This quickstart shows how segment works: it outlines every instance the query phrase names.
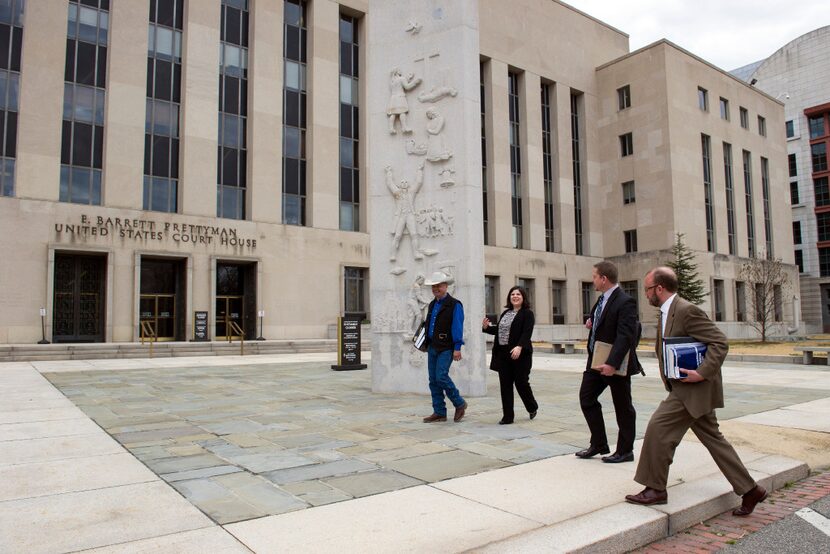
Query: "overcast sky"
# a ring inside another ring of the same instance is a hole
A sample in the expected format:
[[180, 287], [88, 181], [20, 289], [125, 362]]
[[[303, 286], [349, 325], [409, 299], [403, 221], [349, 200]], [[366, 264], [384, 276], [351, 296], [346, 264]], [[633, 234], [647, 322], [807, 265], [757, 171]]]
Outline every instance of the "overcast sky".
[[725, 70], [731, 70], [767, 57], [792, 40], [810, 31], [830, 24], [830, 1], [826, 0], [562, 0], [578, 9], [628, 34], [632, 51], [660, 39], [665, 38]]

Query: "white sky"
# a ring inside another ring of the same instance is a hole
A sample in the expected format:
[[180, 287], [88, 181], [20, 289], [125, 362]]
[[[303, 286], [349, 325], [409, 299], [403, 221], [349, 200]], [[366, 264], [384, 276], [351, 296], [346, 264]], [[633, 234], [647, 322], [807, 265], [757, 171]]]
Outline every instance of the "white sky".
[[830, 24], [830, 1], [826, 0], [562, 0], [566, 3], [628, 34], [631, 52], [660, 39], [665, 38], [725, 70], [731, 70], [767, 57], [792, 40], [808, 32]]

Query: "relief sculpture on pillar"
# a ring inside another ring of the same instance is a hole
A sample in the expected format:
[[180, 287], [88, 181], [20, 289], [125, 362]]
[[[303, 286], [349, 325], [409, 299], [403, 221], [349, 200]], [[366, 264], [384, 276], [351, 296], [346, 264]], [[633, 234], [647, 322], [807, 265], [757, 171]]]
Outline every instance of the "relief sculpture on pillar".
[[396, 67], [391, 70], [389, 87], [390, 89], [390, 97], [387, 109], [388, 119], [388, 128], [390, 134], [396, 134], [395, 123], [396, 119], [400, 120], [400, 125], [402, 133], [411, 133], [412, 129], [408, 124], [407, 119], [409, 108], [406, 93], [416, 87], [421, 83], [421, 79], [415, 77], [412, 72], [404, 76], [400, 68]]
[[442, 162], [449, 159], [453, 156], [453, 152], [446, 147], [444, 143], [442, 133], [445, 123], [444, 117], [434, 108], [429, 108], [425, 114], [428, 120], [427, 127], [428, 139], [426, 157], [427, 161], [434, 163]]
[[387, 187], [395, 199], [395, 221], [393, 233], [393, 241], [389, 261], [395, 262], [402, 237], [405, 230], [409, 235], [415, 260], [420, 260], [424, 257], [420, 247], [415, 216], [414, 199], [423, 184], [424, 174], [424, 166], [423, 161], [418, 168], [414, 185], [411, 189], [407, 180], [402, 180], [398, 183], [395, 182], [393, 168], [387, 165], [385, 169]]

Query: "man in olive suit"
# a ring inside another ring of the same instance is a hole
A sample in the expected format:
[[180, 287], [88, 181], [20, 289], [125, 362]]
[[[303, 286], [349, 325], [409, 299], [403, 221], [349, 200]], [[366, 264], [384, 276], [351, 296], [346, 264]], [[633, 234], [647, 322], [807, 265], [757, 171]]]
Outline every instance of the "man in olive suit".
[[[669, 470], [677, 446], [690, 428], [706, 448], [737, 494], [742, 497], [742, 505], [732, 512], [737, 516], [745, 516], [752, 513], [756, 505], [767, 497], [767, 491], [753, 480], [732, 446], [719, 431], [715, 409], [724, 407], [721, 368], [728, 351], [727, 338], [699, 307], [677, 296], [678, 281], [674, 272], [668, 267], [657, 267], [647, 274], [644, 281], [645, 293], [651, 305], [660, 308], [660, 318], [658, 323], [656, 349], [663, 382], [669, 394], [652, 415], [647, 428], [634, 480], [647, 487], [638, 494], [626, 496], [626, 502], [643, 505], [664, 504], [668, 501], [666, 488]], [[663, 337], [689, 337], [708, 346], [704, 359], [697, 369], [680, 369], [686, 378], [667, 380], [663, 370], [664, 363], [662, 349]]]

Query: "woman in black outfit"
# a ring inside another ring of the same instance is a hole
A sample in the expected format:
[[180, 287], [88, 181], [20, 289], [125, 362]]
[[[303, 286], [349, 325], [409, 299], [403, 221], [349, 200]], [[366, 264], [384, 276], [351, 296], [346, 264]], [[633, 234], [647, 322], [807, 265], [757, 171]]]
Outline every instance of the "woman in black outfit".
[[491, 370], [498, 371], [503, 412], [503, 417], [498, 424], [512, 424], [514, 419], [514, 406], [513, 385], [514, 385], [528, 412], [531, 420], [537, 415], [538, 405], [533, 395], [529, 382], [529, 376], [532, 365], [532, 345], [531, 340], [535, 319], [534, 314], [530, 307], [525, 290], [521, 287], [515, 285], [508, 293], [506, 309], [500, 316], [497, 324], [493, 324], [486, 316], [483, 320], [482, 327], [484, 332], [495, 336], [490, 367]]

